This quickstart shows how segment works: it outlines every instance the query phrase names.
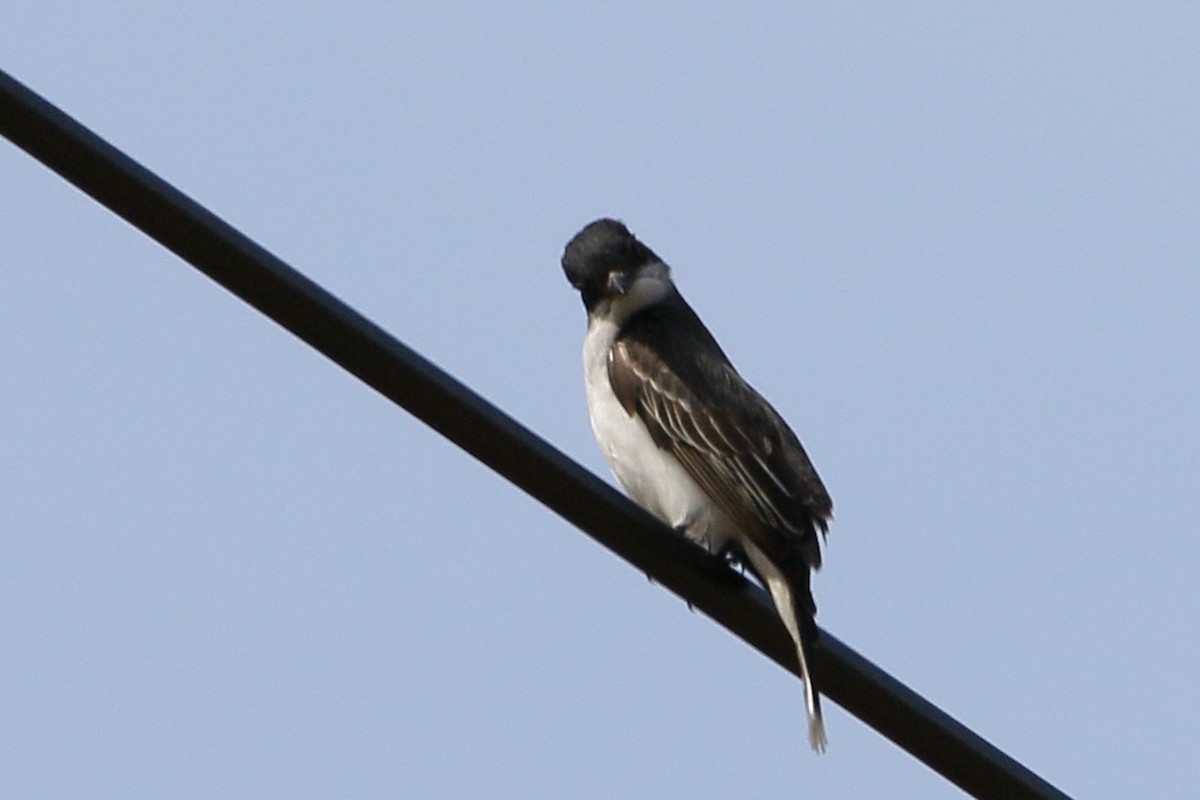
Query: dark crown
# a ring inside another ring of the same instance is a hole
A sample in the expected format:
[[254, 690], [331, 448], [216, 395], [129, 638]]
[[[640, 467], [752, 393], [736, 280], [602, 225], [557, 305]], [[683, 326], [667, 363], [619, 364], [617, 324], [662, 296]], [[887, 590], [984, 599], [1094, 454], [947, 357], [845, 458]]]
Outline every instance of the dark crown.
[[567, 244], [562, 259], [562, 265], [568, 279], [574, 287], [581, 290], [596, 289], [604, 285], [608, 275], [613, 272], [627, 271], [657, 259], [654, 253], [631, 234], [624, 224], [616, 220], [605, 218], [590, 223], [577, 233]]

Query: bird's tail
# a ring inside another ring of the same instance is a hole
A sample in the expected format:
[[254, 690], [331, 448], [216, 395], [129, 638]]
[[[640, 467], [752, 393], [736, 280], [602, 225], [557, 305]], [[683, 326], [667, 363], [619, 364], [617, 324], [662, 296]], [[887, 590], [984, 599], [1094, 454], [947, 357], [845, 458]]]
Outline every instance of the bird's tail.
[[793, 607], [798, 635], [792, 635], [797, 647], [797, 655], [805, 685], [805, 697], [809, 728], [809, 742], [814, 751], [821, 753], [826, 749], [827, 743], [815, 670], [815, 649], [819, 633], [814, 617], [815, 608], [809, 587], [810, 576], [805, 566], [803, 580], [792, 584], [793, 595], [803, 595], [793, 597]]
[[784, 625], [795, 644], [801, 676], [804, 682], [809, 744], [815, 752], [822, 753], [826, 748], [827, 742], [820, 702], [820, 695], [814, 679], [815, 648], [818, 631], [814, 620], [815, 608], [809, 586], [810, 574], [807, 565], [802, 565], [795, 576], [788, 576], [753, 543], [745, 542], [745, 550], [753, 568], [763, 580]]

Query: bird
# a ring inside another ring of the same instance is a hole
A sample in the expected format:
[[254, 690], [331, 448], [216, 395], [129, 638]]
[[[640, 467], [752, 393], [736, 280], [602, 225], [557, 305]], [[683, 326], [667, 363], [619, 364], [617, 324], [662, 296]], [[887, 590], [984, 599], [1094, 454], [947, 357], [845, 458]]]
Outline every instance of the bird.
[[821, 545], [832, 517], [833, 503], [798, 437], [774, 408], [738, 374], [719, 344], [676, 287], [669, 266], [616, 219], [601, 218], [583, 227], [567, 244], [560, 262], [569, 282], [580, 294], [588, 317], [583, 349], [585, 388], [591, 428], [609, 466], [626, 493], [644, 509], [698, 545], [746, 568], [767, 591], [794, 645], [804, 685], [809, 745], [820, 754], [828, 743], [814, 671], [814, 650], [819, 638], [810, 575], [822, 565]]

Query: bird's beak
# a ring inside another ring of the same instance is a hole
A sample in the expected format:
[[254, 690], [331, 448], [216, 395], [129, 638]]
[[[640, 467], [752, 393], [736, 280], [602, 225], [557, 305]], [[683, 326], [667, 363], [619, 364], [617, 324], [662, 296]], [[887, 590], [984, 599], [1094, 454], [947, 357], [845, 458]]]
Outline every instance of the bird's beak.
[[633, 282], [634, 276], [629, 272], [622, 271], [610, 273], [608, 280], [607, 287], [610, 292], [619, 295], [623, 295], [627, 293]]

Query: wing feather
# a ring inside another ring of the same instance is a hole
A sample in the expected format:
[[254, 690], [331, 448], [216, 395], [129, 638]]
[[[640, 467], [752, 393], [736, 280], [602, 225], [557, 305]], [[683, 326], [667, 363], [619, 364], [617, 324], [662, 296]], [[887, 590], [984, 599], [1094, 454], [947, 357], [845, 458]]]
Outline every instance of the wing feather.
[[744, 382], [719, 351], [702, 360], [686, 358], [679, 353], [648, 347], [636, 334], [619, 338], [610, 352], [609, 370], [611, 384], [625, 410], [642, 418], [658, 447], [671, 451], [697, 483], [763, 551], [787, 564], [798, 553], [810, 568], [819, 568], [821, 557], [816, 531], [826, 532], [833, 504], [796, 436], [771, 406]]

